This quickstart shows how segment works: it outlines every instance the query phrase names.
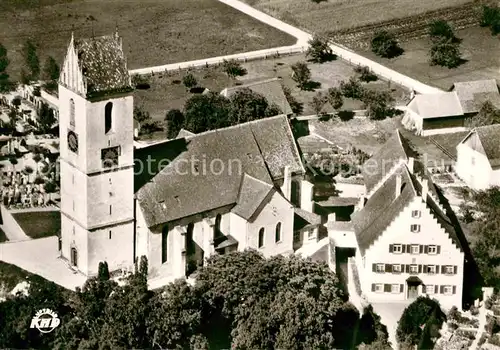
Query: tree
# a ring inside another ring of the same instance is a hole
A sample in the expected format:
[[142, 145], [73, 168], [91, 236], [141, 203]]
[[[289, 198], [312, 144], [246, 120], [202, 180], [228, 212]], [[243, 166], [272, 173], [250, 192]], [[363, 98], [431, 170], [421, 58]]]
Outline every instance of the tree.
[[311, 107], [317, 116], [319, 116], [323, 114], [323, 109], [325, 105], [328, 101], [328, 97], [325, 95], [320, 91], [316, 93], [316, 94], [311, 101], [310, 104]]
[[342, 107], [343, 103], [343, 98], [342, 93], [339, 88], [330, 88], [329, 90], [328, 88], [328, 93], [327, 97], [329, 102], [334, 109], [338, 110]]
[[38, 120], [38, 125], [39, 129], [42, 133], [46, 133], [50, 130], [51, 130], [54, 125], [57, 121], [57, 120], [54, 115], [54, 111], [46, 104], [44, 103], [43, 102], [39, 111]]
[[418, 345], [422, 336], [423, 330], [429, 321], [429, 326], [436, 325], [440, 328], [442, 324], [446, 319], [446, 317], [442, 311], [439, 304], [436, 300], [425, 297], [418, 297], [415, 301], [410, 304], [404, 311], [398, 323], [398, 326], [396, 332], [396, 336], [399, 343], [407, 343], [413, 345]]
[[292, 72], [292, 79], [297, 83], [301, 90], [305, 90], [311, 78], [311, 74], [310, 70], [305, 62], [297, 62], [291, 66]]
[[491, 33], [492, 35], [496, 35], [500, 33], [500, 9], [496, 6], [483, 6], [483, 10], [481, 19], [480, 24], [483, 27], [490, 27]]
[[344, 97], [356, 99], [361, 99], [363, 95], [364, 89], [360, 82], [355, 78], [351, 77], [347, 82], [343, 81], [340, 84], [340, 90], [342, 93]]
[[387, 58], [392, 58], [400, 55], [403, 53], [403, 49], [399, 46], [398, 42], [393, 34], [384, 30], [380, 30], [375, 32], [372, 38], [371, 43], [371, 48], [372, 52], [379, 56]]
[[306, 53], [306, 57], [311, 57], [313, 62], [322, 63], [326, 61], [331, 60], [334, 56], [328, 42], [327, 38], [314, 34], [314, 36], [308, 41], [309, 47]]
[[8, 66], [10, 62], [7, 55], [7, 50], [1, 43], [0, 46], [0, 92], [7, 92], [10, 88], [11, 85], [9, 81], [9, 76], [6, 71]]
[[237, 76], [242, 76], [246, 74], [247, 73], [246, 69], [242, 67], [240, 63], [236, 60], [232, 59], [234, 60], [224, 60], [223, 63], [223, 68], [226, 73], [229, 77], [233, 78]]
[[291, 93], [291, 89], [286, 86], [282, 86], [285, 96], [294, 114], [298, 115], [302, 113], [303, 109], [303, 104], [298, 101]]
[[30, 73], [29, 80], [38, 80], [40, 73], [40, 64], [38, 56], [36, 47], [31, 40], [27, 40], [24, 45], [23, 49], [23, 53], [26, 66]]
[[243, 88], [236, 91], [230, 98], [230, 111], [229, 116], [231, 125], [235, 125], [246, 122], [272, 116], [281, 114], [283, 112], [274, 104], [269, 104], [266, 98], [262, 95], [253, 91], [248, 88]]
[[13, 98], [12, 103], [15, 107], [17, 110], [21, 104], [21, 97], [19, 96], [17, 96]]
[[198, 83], [196, 79], [193, 74], [189, 73], [185, 75], [182, 80], [184, 85], [187, 89], [190, 89], [196, 86], [197, 86]]
[[381, 323], [380, 316], [374, 312], [372, 305], [368, 305], [363, 311], [363, 314], [360, 320], [357, 335], [356, 344], [363, 344], [364, 346], [359, 348], [367, 349], [365, 350], [378, 348], [384, 350], [391, 348], [388, 338], [388, 334], [387, 327]]
[[20, 78], [21, 84], [26, 85], [28, 85], [30, 82], [30, 77], [28, 73], [25, 69], [21, 69], [20, 74]]
[[437, 65], [449, 68], [455, 68], [459, 66], [462, 62], [461, 54], [460, 49], [458, 43], [454, 43], [450, 41], [443, 41], [437, 42], [431, 47], [430, 54], [430, 61], [431, 65]]
[[44, 71], [43, 69], [44, 75], [44, 79], [47, 80], [52, 81], [56, 81], [59, 79], [60, 69], [55, 59], [51, 56], [48, 56], [46, 60], [44, 66]]
[[167, 128], [167, 138], [172, 139], [176, 137], [181, 129], [184, 127], [185, 119], [184, 115], [180, 110], [176, 109], [173, 109], [168, 111], [165, 117], [166, 126]]
[[187, 100], [184, 107], [185, 127], [192, 132], [197, 133], [218, 128], [230, 126], [231, 125], [229, 116], [230, 112], [230, 100], [221, 95], [213, 92], [207, 94], [195, 95]]
[[394, 106], [395, 100], [389, 91], [383, 91], [365, 90], [363, 93], [362, 100], [366, 108], [371, 119], [380, 120], [394, 115]]
[[149, 112], [144, 109], [144, 106], [139, 105], [135, 105], [137, 106], [134, 106], [133, 115], [134, 119], [139, 125], [139, 130], [140, 132], [144, 125], [151, 121], [151, 118]]
[[474, 116], [469, 119], [468, 124], [469, 128], [496, 124], [500, 124], [500, 110], [495, 107], [488, 99], [482, 105], [477, 115]]
[[430, 23], [429, 28], [429, 34], [432, 39], [439, 41], [443, 40], [448, 41], [455, 41], [456, 39], [453, 29], [449, 23], [443, 20], [435, 20]]

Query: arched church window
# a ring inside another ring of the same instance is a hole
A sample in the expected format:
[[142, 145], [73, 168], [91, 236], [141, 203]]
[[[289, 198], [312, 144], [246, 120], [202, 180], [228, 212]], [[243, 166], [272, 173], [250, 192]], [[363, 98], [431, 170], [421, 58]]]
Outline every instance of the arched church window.
[[258, 248], [260, 248], [264, 246], [264, 240], [265, 230], [263, 226], [261, 229], [260, 227], [258, 238]]
[[275, 233], [275, 242], [277, 242], [281, 241], [281, 226], [282, 226], [281, 222], [278, 222], [276, 226]]
[[105, 107], [105, 133], [108, 133], [112, 128], [112, 112], [113, 104], [110, 102], [108, 102]]
[[72, 99], [70, 99], [70, 118], [70, 124], [73, 128], [75, 125], [75, 107], [74, 100]]
[[218, 238], [220, 235], [221, 217], [221, 215], [219, 214], [216, 216], [214, 228], [213, 237], [214, 240]]
[[166, 225], [163, 227], [161, 239], [162, 240], [161, 245], [161, 249], [162, 263], [163, 263], [167, 262], [168, 256], [168, 226]]

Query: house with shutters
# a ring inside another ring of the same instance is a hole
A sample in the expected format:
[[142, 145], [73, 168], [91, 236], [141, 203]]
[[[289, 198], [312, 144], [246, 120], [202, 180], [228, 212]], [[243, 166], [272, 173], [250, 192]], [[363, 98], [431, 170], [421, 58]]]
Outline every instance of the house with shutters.
[[443, 307], [462, 306], [463, 279], [464, 273], [464, 250], [455, 225], [440, 202], [436, 188], [420, 162], [416, 161], [406, 141], [397, 131], [373, 158], [370, 173], [364, 168], [367, 191], [367, 196], [361, 198], [356, 210], [351, 216], [351, 222], [336, 222], [333, 218], [329, 218], [328, 227], [331, 244], [330, 255], [343, 257], [343, 261], [335, 258], [336, 264], [347, 264], [348, 278], [354, 279], [360, 290], [361, 296], [370, 303], [383, 302], [410, 302], [419, 296], [427, 295], [440, 301]]
[[471, 188], [475, 190], [484, 190], [493, 186], [500, 186], [500, 148], [499, 144], [500, 136], [500, 125], [491, 125], [474, 128], [457, 146], [457, 160], [455, 168], [457, 175]]

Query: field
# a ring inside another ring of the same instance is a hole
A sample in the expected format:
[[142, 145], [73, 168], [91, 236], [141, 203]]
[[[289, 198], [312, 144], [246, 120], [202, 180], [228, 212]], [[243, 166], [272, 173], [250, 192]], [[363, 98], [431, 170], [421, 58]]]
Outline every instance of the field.
[[311, 0], [243, 0], [248, 4], [281, 20], [292, 25], [300, 27], [309, 31], [321, 33], [356, 27], [368, 24], [416, 15], [426, 12], [469, 2], [469, 0], [445, 0], [441, 1], [429, 0], [414, 1], [410, 0], [329, 0], [316, 3]]
[[60, 233], [60, 212], [56, 211], [42, 211], [38, 212], [20, 212], [11, 214], [26, 234], [30, 237], [34, 239], [52, 236]]
[[116, 26], [123, 39], [124, 50], [128, 59], [129, 69], [179, 62], [280, 46], [295, 44], [295, 38], [266, 25], [226, 5], [214, 0], [60, 0], [29, 1], [2, 0], [0, 4], [0, 40], [7, 49], [11, 63], [9, 70], [12, 75], [18, 75], [22, 61], [21, 50], [26, 39], [30, 38], [36, 43], [41, 61], [51, 54], [61, 64], [73, 29], [76, 37], [88, 37], [114, 33]]
[[[218, 92], [227, 87], [275, 77], [281, 78], [284, 86], [290, 88], [292, 95], [303, 104], [303, 115], [309, 115], [314, 114], [313, 109], [308, 105], [312, 98], [318, 91], [325, 91], [329, 88], [335, 86], [355, 75], [354, 67], [339, 59], [321, 64], [308, 63], [312, 76], [312, 80], [321, 85], [314, 91], [301, 91], [291, 77], [291, 65], [300, 61], [306, 61], [305, 54], [301, 54], [263, 60], [256, 60], [241, 64], [247, 70], [247, 74], [236, 79], [231, 79], [219, 68], [215, 67], [199, 70], [195, 70], [191, 72], [197, 79], [200, 86]], [[153, 119], [163, 121], [167, 111], [174, 108], [182, 109], [186, 100], [192, 95], [180, 82], [187, 71], [151, 76], [147, 80], [151, 87], [147, 90], [136, 90], [134, 103], [144, 107], [150, 114]], [[409, 95], [407, 91], [393, 84], [390, 88], [397, 103], [401, 103]], [[381, 80], [365, 84], [368, 88], [376, 90], [387, 90], [389, 86], [387, 82]], [[360, 109], [364, 106], [360, 101], [345, 99], [342, 109]]]
[[381, 63], [403, 74], [407, 75], [420, 81], [444, 89], [448, 89], [455, 82], [483, 79], [495, 79], [500, 80], [500, 62], [498, 59], [498, 55], [494, 53], [493, 48], [499, 47], [500, 42], [498, 37], [491, 36], [488, 28], [474, 27], [456, 31], [457, 37], [462, 38], [461, 48], [462, 56], [467, 62], [457, 68], [452, 69], [436, 66], [430, 66], [428, 62], [428, 55], [431, 45], [429, 38], [421, 38], [403, 42], [402, 46], [405, 51], [402, 56], [390, 60], [381, 58], [376, 56], [368, 50], [358, 51], [365, 56]]

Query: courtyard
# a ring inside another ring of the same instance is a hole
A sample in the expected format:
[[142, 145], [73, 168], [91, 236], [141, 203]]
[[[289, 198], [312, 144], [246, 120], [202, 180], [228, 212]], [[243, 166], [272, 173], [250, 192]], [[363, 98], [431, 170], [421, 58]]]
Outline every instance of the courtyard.
[[123, 39], [124, 51], [128, 61], [128, 68], [132, 69], [198, 59], [295, 44], [296, 39], [278, 30], [268, 26], [226, 5], [214, 0], [131, 0], [127, 1], [117, 0], [51, 0], [40, 2], [28, 2], [7, 0], [0, 3], [0, 31], [1, 43], [7, 48], [10, 61], [9, 72], [13, 77], [18, 77], [23, 60], [22, 53], [22, 45], [26, 39], [31, 39], [38, 48], [38, 54], [42, 63], [48, 55], [53, 56], [61, 65], [73, 30], [76, 38], [113, 34], [117, 28]]

